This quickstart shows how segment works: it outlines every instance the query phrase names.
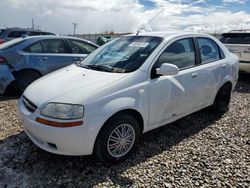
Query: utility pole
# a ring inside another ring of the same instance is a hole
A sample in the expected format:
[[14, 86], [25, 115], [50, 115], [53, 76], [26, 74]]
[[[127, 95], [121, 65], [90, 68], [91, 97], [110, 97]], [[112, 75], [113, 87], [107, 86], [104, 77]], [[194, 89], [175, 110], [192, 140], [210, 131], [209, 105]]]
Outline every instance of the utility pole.
[[32, 29], [34, 29], [34, 19], [32, 17]]
[[74, 32], [73, 31], [73, 36], [75, 36], [75, 32], [77, 24], [78, 23], [71, 23], [73, 24], [73, 28]]

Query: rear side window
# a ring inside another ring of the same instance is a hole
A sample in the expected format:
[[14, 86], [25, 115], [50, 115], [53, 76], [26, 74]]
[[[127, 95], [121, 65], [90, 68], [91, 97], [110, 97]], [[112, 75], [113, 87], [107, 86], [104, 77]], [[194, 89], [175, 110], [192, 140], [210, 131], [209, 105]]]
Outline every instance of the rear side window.
[[13, 31], [9, 33], [8, 37], [11, 38], [17, 38], [21, 37], [27, 33], [26, 31]]
[[60, 39], [53, 39], [49, 40], [45, 40], [41, 41], [42, 48], [44, 53], [66, 53], [65, 44], [64, 46], [64, 41]]
[[24, 49], [24, 51], [32, 53], [43, 53], [42, 47], [40, 42], [33, 44], [28, 47]]
[[223, 34], [221, 39], [219, 40], [223, 43], [228, 44], [250, 44], [250, 34], [248, 33], [226, 33], [228, 34]]
[[189, 67], [191, 67], [195, 65], [195, 54], [193, 40], [190, 38], [186, 39], [182, 39], [172, 43], [173, 44], [170, 44], [160, 56], [156, 63], [154, 67], [154, 69], [158, 68], [164, 63], [168, 63], [176, 65], [179, 69], [183, 69]]
[[220, 49], [216, 43], [210, 39], [206, 38], [198, 38], [197, 40], [199, 47], [201, 55], [201, 63], [204, 64], [211, 62], [216, 61], [220, 59]]
[[76, 40], [67, 40], [70, 48], [73, 54], [88, 54], [94, 51], [97, 47], [94, 46], [82, 41]]

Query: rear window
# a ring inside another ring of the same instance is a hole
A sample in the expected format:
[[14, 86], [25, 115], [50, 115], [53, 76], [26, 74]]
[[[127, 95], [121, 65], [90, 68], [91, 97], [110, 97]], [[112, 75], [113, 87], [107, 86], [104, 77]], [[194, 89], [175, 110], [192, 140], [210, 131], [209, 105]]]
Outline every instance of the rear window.
[[250, 33], [225, 33], [227, 34], [223, 34], [221, 39], [219, 40], [223, 43], [228, 44], [250, 44]]
[[16, 46], [21, 43], [25, 41], [23, 38], [19, 38], [12, 40], [4, 43], [0, 45], [0, 50], [6, 50]]

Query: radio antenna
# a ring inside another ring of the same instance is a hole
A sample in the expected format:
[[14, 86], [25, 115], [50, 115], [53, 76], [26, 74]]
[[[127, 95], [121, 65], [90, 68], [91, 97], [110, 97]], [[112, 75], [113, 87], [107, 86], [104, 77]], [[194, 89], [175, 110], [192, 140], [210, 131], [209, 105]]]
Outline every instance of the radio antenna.
[[139, 29], [137, 31], [136, 35], [137, 35], [143, 30], [145, 26], [149, 25], [152, 21], [164, 11], [164, 8], [161, 10], [152, 18], [143, 26]]

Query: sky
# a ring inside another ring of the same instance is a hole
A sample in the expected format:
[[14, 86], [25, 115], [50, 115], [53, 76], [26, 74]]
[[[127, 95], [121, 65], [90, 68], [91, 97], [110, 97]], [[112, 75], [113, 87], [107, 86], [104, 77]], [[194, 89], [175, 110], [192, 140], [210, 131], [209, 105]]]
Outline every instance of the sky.
[[[73, 23], [77, 23], [76, 32], [80, 34], [85, 33], [101, 33], [106, 31], [123, 32], [136, 32], [138, 28], [144, 26], [144, 31], [169, 31], [167, 32], [184, 31], [214, 33], [228, 32], [233, 29], [250, 29], [250, 0], [0, 0], [0, 28], [11, 27], [21, 27], [26, 28], [31, 27], [33, 17], [35, 28], [53, 32], [60, 34], [73, 34]], [[146, 23], [158, 14], [158, 15], [150, 24]]]

